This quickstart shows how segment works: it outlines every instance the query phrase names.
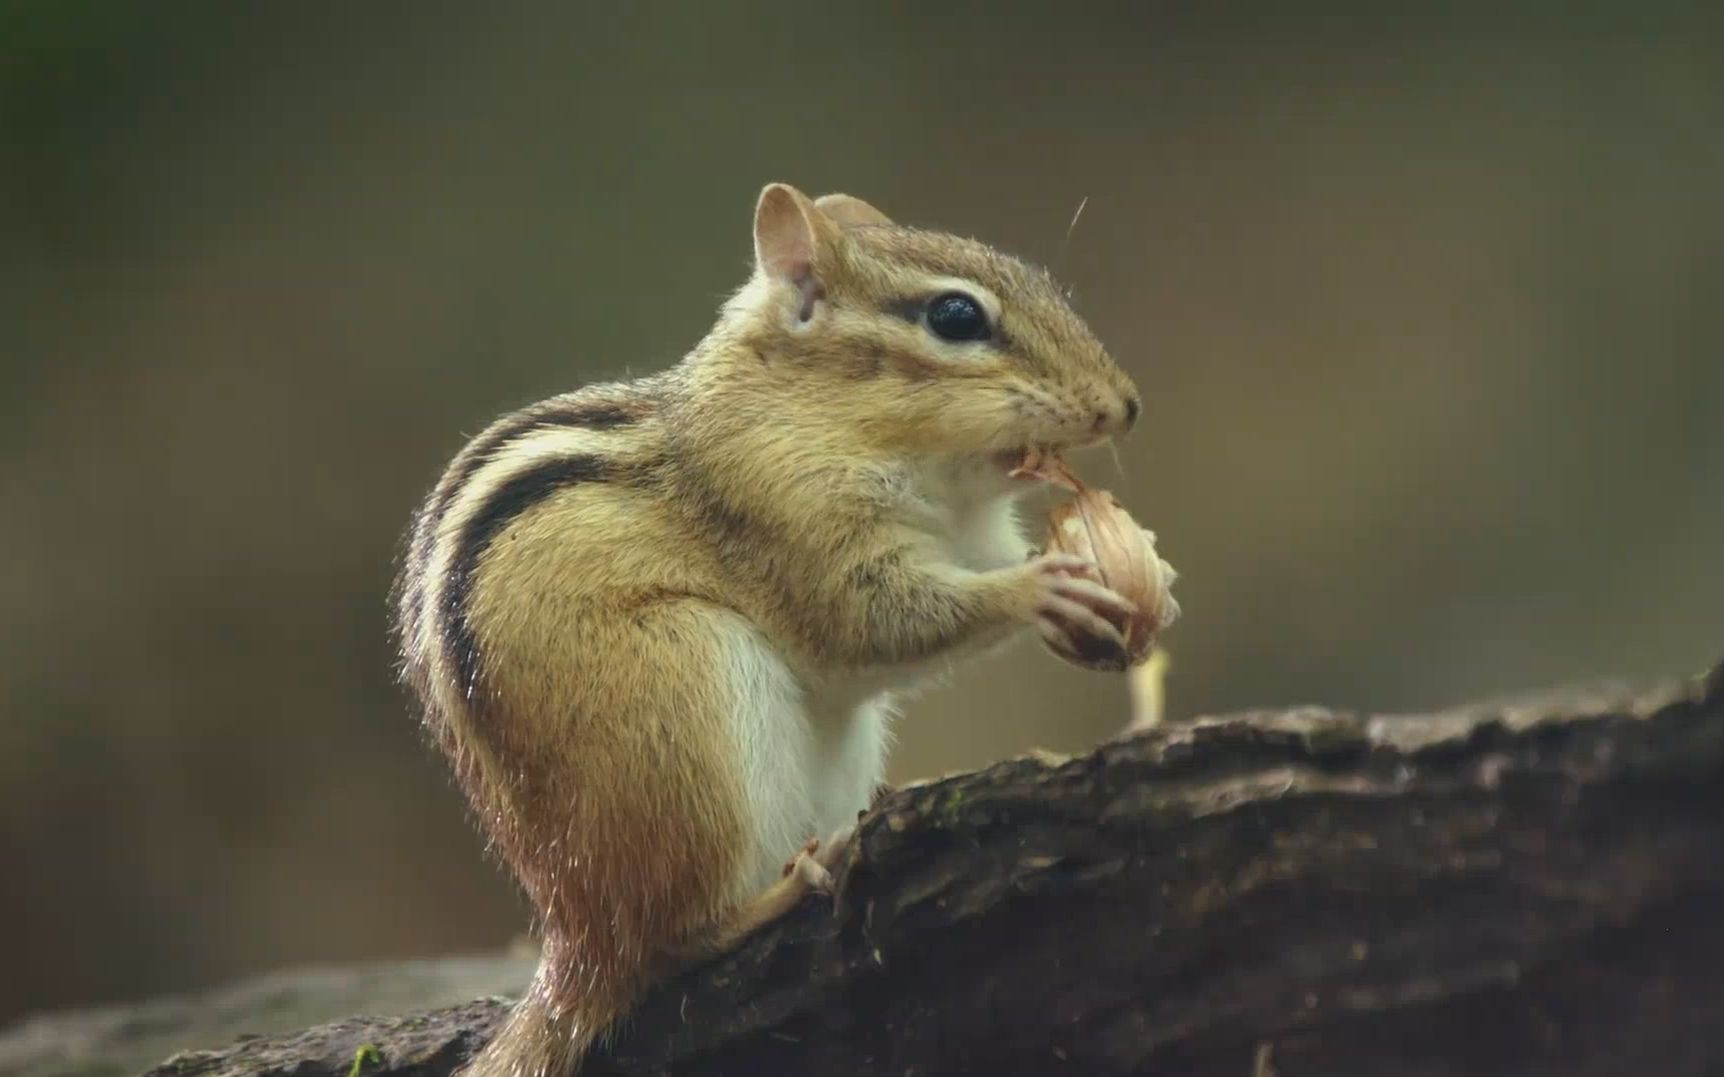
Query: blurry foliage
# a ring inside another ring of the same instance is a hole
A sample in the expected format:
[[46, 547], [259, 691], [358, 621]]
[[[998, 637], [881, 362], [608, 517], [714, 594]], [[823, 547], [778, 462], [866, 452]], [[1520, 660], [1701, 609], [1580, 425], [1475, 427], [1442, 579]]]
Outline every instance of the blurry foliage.
[[[673, 362], [746, 270], [748, 208], [766, 180], [861, 193], [903, 220], [974, 234], [1053, 263], [1146, 393], [1147, 420], [1122, 448], [1123, 474], [1092, 460], [1089, 476], [1119, 490], [1182, 574], [1169, 704], [1178, 713], [1301, 699], [1405, 709], [1590, 673], [1696, 669], [1724, 642], [1724, 313], [1724, 78], [1716, 16], [1704, 9], [1546, 5], [1468, 21], [1409, 13], [1340, 22], [1123, 5], [1105, 9], [769, 13], [765, 6], [549, 8], [532, 18], [481, 18], [478, 6], [135, 5], [61, 1], [0, 5], [0, 765], [0, 1012], [179, 987], [284, 963], [496, 945], [525, 923], [392, 685], [383, 598], [407, 513], [461, 439], [497, 412], [571, 385]], [[1124, 686], [1025, 650], [910, 707], [894, 769], [901, 777], [972, 764], [1031, 745], [1079, 749], [1123, 721]]]

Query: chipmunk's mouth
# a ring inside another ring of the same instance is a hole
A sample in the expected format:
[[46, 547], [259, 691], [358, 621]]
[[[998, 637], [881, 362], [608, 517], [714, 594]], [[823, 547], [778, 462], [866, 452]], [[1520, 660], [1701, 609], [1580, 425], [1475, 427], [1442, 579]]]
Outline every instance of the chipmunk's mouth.
[[994, 464], [1011, 477], [1025, 481], [1036, 481], [1040, 477], [1030, 473], [1024, 469], [1025, 460], [1029, 459], [1031, 450], [1024, 448], [1009, 450], [1003, 450], [992, 453], [991, 458]]
[[1041, 445], [997, 453], [994, 458], [1010, 479], [1026, 483], [1051, 483], [1076, 490], [1076, 478], [1063, 458], [1071, 446]]
[[1014, 480], [1025, 482], [1037, 482], [1046, 481], [1048, 477], [1039, 470], [1038, 465], [1041, 460], [1057, 455], [1064, 450], [1048, 447], [1025, 447], [999, 451], [991, 455], [996, 466]]

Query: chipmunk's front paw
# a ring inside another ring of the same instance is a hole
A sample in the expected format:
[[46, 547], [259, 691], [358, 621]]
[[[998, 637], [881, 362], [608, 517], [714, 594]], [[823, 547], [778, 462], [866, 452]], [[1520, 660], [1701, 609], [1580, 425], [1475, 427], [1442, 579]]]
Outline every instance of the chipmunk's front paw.
[[1095, 564], [1072, 554], [1045, 555], [1030, 564], [1036, 579], [1034, 618], [1040, 636], [1049, 647], [1064, 656], [1080, 656], [1086, 664], [1117, 664], [1122, 669], [1127, 662], [1128, 646], [1122, 627], [1138, 611], [1134, 603], [1102, 584]]

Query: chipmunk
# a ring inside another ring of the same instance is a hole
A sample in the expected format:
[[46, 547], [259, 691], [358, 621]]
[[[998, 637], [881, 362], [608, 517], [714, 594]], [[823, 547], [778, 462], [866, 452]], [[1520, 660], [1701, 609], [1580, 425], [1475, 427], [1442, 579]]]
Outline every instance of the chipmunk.
[[1045, 272], [971, 239], [899, 226], [864, 201], [770, 184], [758, 198], [753, 222], [754, 270], [707, 335], [677, 366], [635, 381], [592, 385], [500, 418], [457, 454], [415, 517], [396, 596], [402, 670], [483, 829], [534, 905], [544, 945], [537, 975], [501, 1030], [466, 1070], [477, 1077], [563, 1075], [670, 963], [720, 951], [832, 882], [827, 869], [883, 777], [894, 701], [952, 663], [1033, 626], [1052, 645], [1125, 646], [1116, 624], [1133, 612], [1080, 557], [1035, 554], [1019, 529], [1013, 501], [1035, 481], [1010, 474], [1029, 447], [1084, 447], [1128, 430], [1140, 412], [1139, 394]]

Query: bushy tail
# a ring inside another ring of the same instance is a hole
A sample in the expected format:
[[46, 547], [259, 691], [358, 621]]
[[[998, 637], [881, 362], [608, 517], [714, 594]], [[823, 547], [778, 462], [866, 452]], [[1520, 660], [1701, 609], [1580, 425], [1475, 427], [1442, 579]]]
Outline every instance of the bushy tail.
[[615, 1007], [598, 1003], [590, 997], [574, 1001], [559, 996], [559, 985], [567, 981], [552, 964], [552, 954], [547, 950], [529, 988], [489, 1043], [460, 1072], [458, 1077], [569, 1077], [576, 1073], [581, 1059], [616, 1016]]

